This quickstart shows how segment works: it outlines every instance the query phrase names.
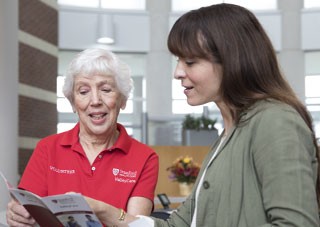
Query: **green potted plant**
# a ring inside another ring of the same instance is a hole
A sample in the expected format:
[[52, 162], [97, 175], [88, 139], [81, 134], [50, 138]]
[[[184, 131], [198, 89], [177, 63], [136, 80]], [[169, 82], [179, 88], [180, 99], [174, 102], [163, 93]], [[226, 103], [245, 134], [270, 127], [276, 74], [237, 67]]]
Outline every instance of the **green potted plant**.
[[183, 132], [182, 133], [183, 137], [182, 139], [183, 145], [205, 146], [211, 145], [211, 144], [218, 136], [218, 131], [215, 127], [215, 125], [217, 121], [217, 119], [211, 119], [207, 117], [203, 116], [197, 117], [187, 114], [184, 119], [182, 123], [182, 128]]

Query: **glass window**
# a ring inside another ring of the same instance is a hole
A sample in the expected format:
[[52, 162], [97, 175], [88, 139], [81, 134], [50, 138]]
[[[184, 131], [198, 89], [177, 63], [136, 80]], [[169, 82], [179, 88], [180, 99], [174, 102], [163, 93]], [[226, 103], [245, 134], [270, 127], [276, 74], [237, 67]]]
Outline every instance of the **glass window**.
[[172, 104], [172, 113], [175, 114], [181, 114], [194, 113], [201, 114], [203, 111], [203, 106], [191, 106], [187, 103], [186, 98], [186, 97], [183, 91], [185, 89], [181, 86], [181, 82], [179, 80], [173, 79], [172, 82], [172, 95], [173, 99]]
[[146, 0], [95, 0], [58, 0], [58, 4], [63, 5], [75, 6], [80, 7], [105, 8], [108, 9], [122, 9], [145, 10], [146, 8]]
[[198, 1], [190, 0], [172, 0], [171, 4], [171, 10], [174, 11], [186, 11], [204, 6], [212, 5], [213, 4], [217, 4], [222, 2], [224, 1], [218, 0], [196, 0]]
[[58, 0], [58, 4], [63, 5], [73, 6], [82, 7], [87, 7], [98, 8], [99, 6], [99, 0]]
[[320, 52], [309, 52], [305, 54], [305, 67], [306, 72], [305, 81], [305, 95], [306, 99], [305, 101], [307, 108], [309, 111], [313, 119], [313, 124], [316, 136], [319, 141], [320, 135], [320, 91], [319, 87], [320, 81], [320, 67], [319, 63], [320, 59]]
[[72, 107], [70, 103], [66, 98], [62, 97], [58, 97], [57, 100], [57, 111], [63, 113], [71, 113], [73, 112]]
[[128, 99], [126, 105], [125, 109], [122, 110], [121, 108], [120, 113], [124, 114], [125, 113], [129, 114], [132, 113], [133, 113], [133, 101], [132, 99]]
[[[308, 109], [311, 113], [312, 115], [316, 115], [318, 116], [320, 122], [320, 115], [319, 117], [320, 111], [320, 91], [319, 87], [320, 81], [320, 75], [310, 75], [305, 77], [305, 88], [306, 104]], [[319, 137], [320, 135], [320, 131], [318, 135]]]
[[57, 92], [56, 90], [57, 96], [57, 111], [63, 113], [71, 113], [73, 112], [72, 107], [70, 103], [64, 96], [63, 91], [62, 93], [62, 89], [64, 82], [64, 76], [57, 76]]
[[190, 0], [172, 0], [172, 4], [171, 9], [173, 11], [186, 11], [204, 6], [221, 3], [230, 3], [240, 5], [244, 7], [248, 8], [252, 10], [264, 10], [277, 9], [277, 0], [266, 0], [262, 1], [252, 0], [196, 0], [198, 1]]
[[183, 100], [173, 100], [172, 103], [172, 110], [173, 114], [187, 114], [191, 113], [200, 114], [203, 112], [203, 106], [192, 106], [188, 105], [187, 101], [185, 99]]
[[131, 9], [140, 10], [144, 10], [146, 9], [146, 5], [145, 0], [101, 0], [101, 8], [116, 9]]
[[306, 76], [305, 80], [306, 96], [307, 98], [311, 98], [318, 97], [320, 98], [320, 91], [319, 87], [320, 83], [320, 75], [314, 75], [310, 76]]
[[318, 0], [304, 0], [304, 8], [313, 8], [320, 7], [320, 1]]
[[64, 97], [62, 90], [62, 89], [64, 82], [64, 76], [58, 76], [57, 79], [57, 89], [56, 93], [57, 91], [57, 96], [61, 98], [62, 97]]
[[223, 1], [226, 3], [230, 3], [239, 5], [247, 8], [253, 10], [272, 10], [277, 9], [277, 0], [259, 0], [261, 1], [253, 0], [227, 0]]
[[75, 123], [58, 123], [57, 126], [57, 133], [60, 133], [65, 131], [70, 130], [77, 124]]

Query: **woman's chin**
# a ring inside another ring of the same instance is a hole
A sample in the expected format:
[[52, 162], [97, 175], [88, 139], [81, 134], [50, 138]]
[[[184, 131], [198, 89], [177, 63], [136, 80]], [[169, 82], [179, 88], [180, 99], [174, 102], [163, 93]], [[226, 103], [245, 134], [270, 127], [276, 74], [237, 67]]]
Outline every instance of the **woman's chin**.
[[194, 100], [187, 100], [188, 105], [193, 106], [197, 106], [202, 105], [208, 103], [206, 102], [201, 102]]

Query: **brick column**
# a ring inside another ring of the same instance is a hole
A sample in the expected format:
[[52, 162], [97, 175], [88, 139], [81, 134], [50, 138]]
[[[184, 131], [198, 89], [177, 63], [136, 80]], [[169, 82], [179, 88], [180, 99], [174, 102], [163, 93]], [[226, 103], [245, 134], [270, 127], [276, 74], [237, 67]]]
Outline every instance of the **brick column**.
[[46, 0], [27, 0], [19, 1], [19, 100], [18, 106], [19, 108], [19, 122], [18, 126], [19, 134], [19, 153], [18, 166], [20, 175], [24, 170], [25, 166], [38, 140], [50, 134], [56, 133], [57, 129], [56, 89], [56, 84], [58, 57], [58, 7], [56, 1]]

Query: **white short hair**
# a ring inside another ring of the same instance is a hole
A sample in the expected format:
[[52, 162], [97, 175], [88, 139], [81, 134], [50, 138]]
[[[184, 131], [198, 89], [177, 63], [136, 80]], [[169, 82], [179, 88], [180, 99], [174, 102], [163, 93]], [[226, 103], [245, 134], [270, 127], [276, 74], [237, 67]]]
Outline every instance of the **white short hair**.
[[105, 49], [95, 48], [91, 48], [83, 51], [76, 55], [76, 56], [70, 63], [65, 76], [65, 82], [63, 88], [63, 92], [65, 96], [70, 102], [73, 106], [73, 91], [74, 81], [75, 77], [81, 74], [92, 75], [96, 74], [108, 76], [114, 76], [116, 83], [116, 85], [121, 93], [127, 100], [133, 88], [133, 82], [131, 76], [131, 72], [129, 66], [120, 60], [114, 53], [110, 51]]

